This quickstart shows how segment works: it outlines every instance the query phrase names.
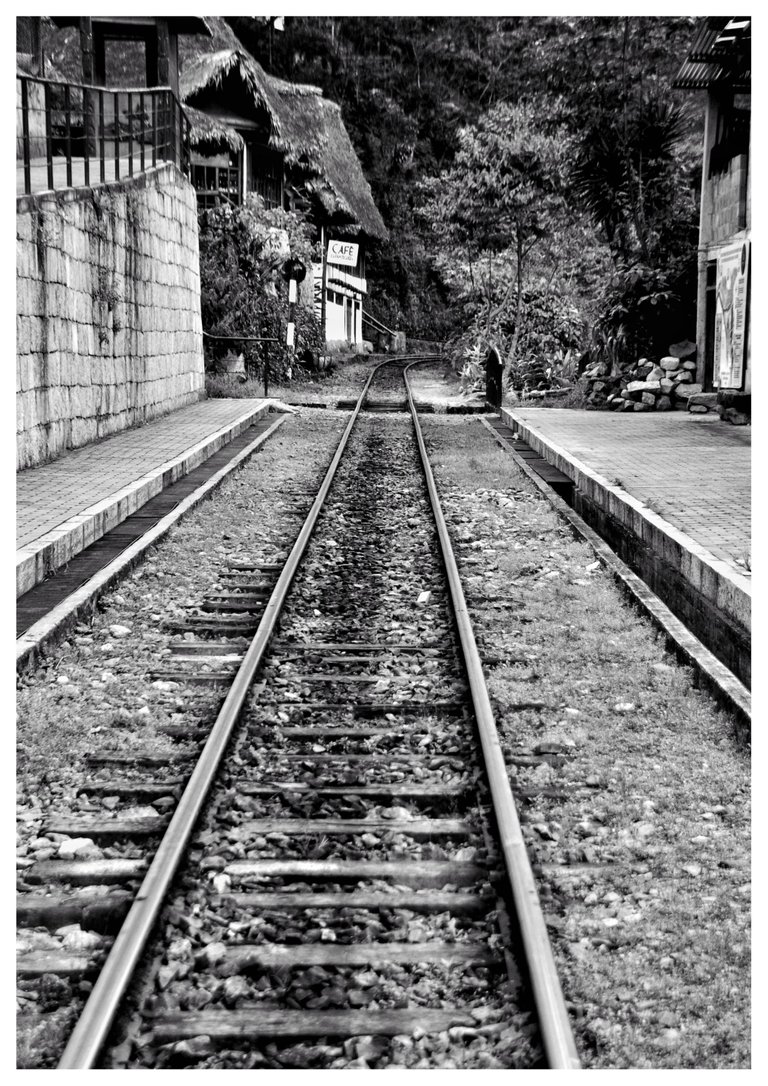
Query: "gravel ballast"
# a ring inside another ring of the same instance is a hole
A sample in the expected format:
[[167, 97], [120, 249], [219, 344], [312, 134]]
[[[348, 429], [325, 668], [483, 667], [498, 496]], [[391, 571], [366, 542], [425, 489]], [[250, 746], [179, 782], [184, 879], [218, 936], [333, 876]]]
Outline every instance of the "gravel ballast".
[[[258, 454], [223, 482], [211, 498], [189, 513], [125, 579], [103, 596], [91, 623], [79, 623], [70, 638], [50, 650], [40, 666], [21, 675], [18, 688], [17, 869], [22, 890], [27, 889], [23, 873], [36, 862], [69, 857], [83, 859], [140, 857], [143, 849], [130, 841], [97, 842], [41, 831], [50, 814], [109, 817], [115, 797], [76, 795], [82, 780], [97, 775], [86, 759], [93, 754], [129, 755], [133, 750], [150, 751], [163, 760], [159, 769], [115, 767], [112, 776], [161, 777], [185, 772], [178, 762], [185, 749], [162, 732], [163, 725], [211, 725], [221, 693], [204, 688], [194, 697], [176, 684], [150, 678], [153, 669], [171, 664], [169, 643], [178, 638], [165, 627], [169, 619], [184, 616], [214, 589], [230, 558], [274, 562], [286, 557], [348, 417], [346, 413], [302, 411], [300, 416], [290, 418]], [[53, 994], [36, 982], [21, 985], [18, 1028], [20, 1067], [53, 1067], [80, 1001], [90, 988], [90, 980], [62, 982]], [[158, 815], [168, 809], [168, 797], [158, 797], [155, 807], [140, 801], [144, 814]], [[19, 947], [33, 950], [36, 940], [22, 932]], [[66, 949], [67, 932], [53, 939]]]

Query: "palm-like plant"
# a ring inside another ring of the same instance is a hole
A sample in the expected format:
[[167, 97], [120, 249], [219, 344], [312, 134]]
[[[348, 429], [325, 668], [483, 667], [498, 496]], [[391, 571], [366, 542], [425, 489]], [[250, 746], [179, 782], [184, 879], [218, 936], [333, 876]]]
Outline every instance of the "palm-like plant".
[[647, 262], [654, 260], [657, 241], [664, 233], [659, 222], [670, 210], [678, 177], [675, 164], [675, 150], [686, 132], [689, 122], [685, 109], [653, 92], [624, 105], [621, 111], [598, 116], [582, 138], [578, 154], [571, 170], [571, 185], [576, 196], [605, 232], [608, 243], [617, 263], [627, 265], [639, 258]]

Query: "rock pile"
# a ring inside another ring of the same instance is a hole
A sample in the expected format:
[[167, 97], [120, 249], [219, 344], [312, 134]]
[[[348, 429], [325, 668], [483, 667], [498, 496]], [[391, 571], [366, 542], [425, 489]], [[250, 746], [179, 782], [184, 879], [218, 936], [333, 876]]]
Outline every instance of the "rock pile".
[[600, 362], [585, 371], [583, 378], [587, 384], [587, 402], [595, 406], [625, 411], [648, 411], [689, 410], [695, 413], [703, 413], [716, 408], [716, 393], [704, 393], [702, 385], [696, 382], [695, 344], [687, 342], [671, 346], [670, 354], [656, 361], [642, 357], [633, 368], [616, 372], [609, 362]]

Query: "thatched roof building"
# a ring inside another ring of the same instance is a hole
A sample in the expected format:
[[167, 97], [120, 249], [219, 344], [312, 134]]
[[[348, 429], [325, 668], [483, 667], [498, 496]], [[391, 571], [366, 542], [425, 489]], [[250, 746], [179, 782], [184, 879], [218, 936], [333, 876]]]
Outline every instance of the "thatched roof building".
[[317, 199], [326, 216], [352, 233], [359, 232], [373, 238], [386, 239], [386, 230], [341, 117], [340, 106], [323, 97], [320, 89], [312, 85], [290, 83], [268, 74], [242, 44], [222, 18], [206, 18], [212, 37], [194, 39], [195, 55], [182, 66], [179, 89], [191, 124], [191, 143], [204, 154], [219, 150], [237, 151], [243, 147], [242, 127], [262, 125], [266, 145], [281, 153], [293, 179]]

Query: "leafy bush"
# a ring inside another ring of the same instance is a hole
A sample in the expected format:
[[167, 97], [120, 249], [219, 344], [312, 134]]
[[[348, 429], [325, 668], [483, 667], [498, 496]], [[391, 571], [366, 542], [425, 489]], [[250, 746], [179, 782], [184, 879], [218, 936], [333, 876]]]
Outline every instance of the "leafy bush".
[[[586, 336], [586, 326], [577, 308], [566, 298], [542, 286], [531, 286], [523, 295], [525, 322], [518, 337], [516, 355], [509, 370], [509, 385], [516, 392], [559, 387], [570, 382], [574, 377], [575, 358]], [[447, 351], [461, 375], [462, 385], [467, 388], [482, 388], [485, 382], [485, 362], [491, 346], [496, 346], [504, 362], [514, 338], [516, 306], [513, 299], [509, 297], [489, 328], [485, 309], [477, 309], [462, 334], [449, 341]]]
[[688, 280], [695, 272], [695, 259], [681, 269], [658, 270], [641, 263], [618, 270], [603, 289], [598, 299], [599, 313], [592, 330], [592, 353], [596, 357], [620, 366], [644, 356], [657, 357], [667, 353], [670, 342], [681, 339], [681, 332], [695, 320], [695, 294]]
[[[271, 373], [277, 378], [290, 377], [292, 354], [285, 344], [285, 333], [288, 316], [288, 287], [282, 273], [286, 261], [291, 258], [301, 261], [310, 276], [313, 251], [310, 226], [301, 214], [279, 210], [266, 210], [260, 197], [251, 194], [244, 205], [237, 207], [226, 205], [207, 210], [201, 216], [200, 229], [201, 301], [203, 328], [212, 335], [275, 338], [279, 343], [262, 344], [233, 340], [205, 340], [206, 362], [212, 367], [233, 350], [243, 353], [247, 369], [253, 375], [262, 373], [267, 357]], [[309, 308], [298, 304], [295, 311], [296, 327], [296, 363], [309, 363], [324, 350], [319, 322]]]

